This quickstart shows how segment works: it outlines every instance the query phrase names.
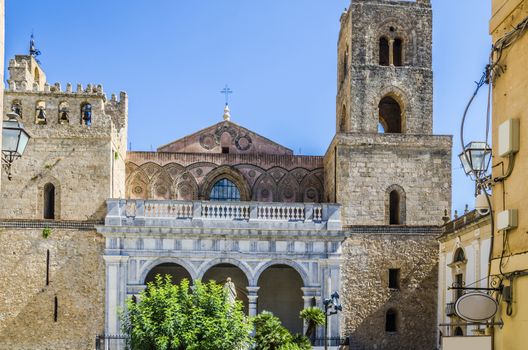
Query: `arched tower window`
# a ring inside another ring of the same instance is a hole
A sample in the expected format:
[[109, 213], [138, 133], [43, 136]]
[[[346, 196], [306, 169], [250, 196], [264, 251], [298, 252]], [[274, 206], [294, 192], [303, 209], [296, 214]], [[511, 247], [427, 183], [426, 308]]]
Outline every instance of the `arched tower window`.
[[55, 187], [52, 183], [48, 183], [44, 186], [43, 191], [43, 218], [46, 219], [55, 219], [55, 198], [56, 194], [55, 191]]
[[11, 111], [15, 113], [21, 118], [23, 117], [22, 114], [22, 104], [20, 100], [14, 100], [12, 103], [11, 107]]
[[59, 104], [58, 117], [59, 124], [69, 124], [69, 106], [67, 102], [62, 102]]
[[92, 120], [92, 105], [88, 103], [83, 103], [81, 106], [81, 125], [91, 126]]
[[389, 66], [390, 62], [390, 55], [389, 42], [387, 38], [385, 37], [381, 37], [379, 41], [379, 64], [382, 66]]
[[382, 127], [384, 133], [402, 133], [403, 129], [402, 124], [402, 111], [399, 103], [390, 96], [386, 96], [380, 101], [379, 106], [379, 123]]
[[402, 39], [398, 38], [397, 37], [394, 41], [393, 46], [393, 65], [396, 66], [402, 66], [403, 64], [403, 43]]
[[386, 202], [386, 219], [389, 225], [401, 225], [405, 224], [406, 212], [406, 202], [405, 204], [406, 196], [404, 190], [400, 186], [396, 185], [392, 185], [387, 189], [386, 193], [387, 197]]
[[399, 193], [395, 190], [394, 190], [389, 194], [390, 198], [389, 199], [390, 225], [397, 225], [401, 224], [400, 213], [400, 197]]
[[398, 322], [397, 312], [393, 309], [389, 309], [386, 313], [386, 317], [385, 328], [386, 332], [397, 332], [397, 320]]
[[35, 119], [36, 117], [35, 122], [37, 124], [47, 124], [46, 113], [46, 103], [43, 101], [38, 101], [35, 108], [35, 114], [36, 112]]
[[215, 183], [211, 191], [209, 198], [212, 201], [240, 201], [241, 198], [240, 191], [236, 185], [228, 179], [224, 178]]

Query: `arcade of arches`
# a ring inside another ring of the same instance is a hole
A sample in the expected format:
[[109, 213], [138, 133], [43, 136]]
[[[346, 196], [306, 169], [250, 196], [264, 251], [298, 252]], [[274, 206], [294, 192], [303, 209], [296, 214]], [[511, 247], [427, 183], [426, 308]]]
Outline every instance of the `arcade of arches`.
[[[283, 325], [294, 334], [303, 332], [303, 324], [299, 314], [304, 305], [302, 289], [304, 285], [301, 277], [295, 269], [289, 266], [279, 264], [270, 266], [261, 273], [255, 286], [249, 286], [248, 276], [238, 267], [231, 264], [219, 264], [210, 268], [203, 274], [202, 281], [207, 282], [211, 280], [223, 285], [229, 276], [236, 287], [237, 299], [243, 303], [246, 314], [251, 315], [265, 311], [269, 311], [281, 319]], [[157, 275], [170, 275], [173, 283], [178, 284], [184, 279], [192, 280], [191, 274], [181, 265], [174, 263], [162, 263], [151, 269], [144, 281], [145, 285], [155, 280]]]

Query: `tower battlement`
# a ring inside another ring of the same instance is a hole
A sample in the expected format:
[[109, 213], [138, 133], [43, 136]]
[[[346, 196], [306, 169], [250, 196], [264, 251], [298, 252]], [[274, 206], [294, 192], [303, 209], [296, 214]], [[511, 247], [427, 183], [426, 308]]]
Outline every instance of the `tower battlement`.
[[[106, 198], [124, 196], [124, 183], [127, 140], [128, 96], [125, 92], [107, 98], [102, 85], [98, 84], [66, 84], [65, 89], [58, 83], [50, 84], [47, 80], [45, 73], [32, 55], [18, 55], [9, 62], [9, 72], [8, 87], [4, 95], [4, 115], [12, 111], [17, 114], [31, 137], [24, 156], [13, 165], [13, 179], [1, 194], [1, 201], [6, 204], [0, 208], [0, 217], [19, 218], [80, 220], [78, 219], [101, 219], [104, 215]], [[83, 203], [79, 204], [78, 197], [84, 198]]]
[[4, 108], [6, 113], [11, 110], [16, 112], [24, 122], [26, 126], [37, 125], [60, 125], [83, 126], [100, 130], [113, 128], [119, 130], [126, 126], [126, 122], [128, 110], [128, 95], [124, 92], [120, 93], [119, 98], [114, 94], [108, 99], [101, 84], [77, 84], [67, 83], [64, 90], [60, 82], [50, 84], [47, 80], [45, 73], [33, 56], [25, 55], [18, 55], [9, 61], [9, 73], [8, 86], [6, 90]]

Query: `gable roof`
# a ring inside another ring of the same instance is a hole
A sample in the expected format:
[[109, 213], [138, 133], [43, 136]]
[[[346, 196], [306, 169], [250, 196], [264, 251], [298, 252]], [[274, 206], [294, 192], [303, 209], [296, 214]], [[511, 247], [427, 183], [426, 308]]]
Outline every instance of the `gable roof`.
[[220, 153], [243, 154], [265, 154], [288, 155], [293, 155], [293, 151], [273, 141], [237, 124], [230, 121], [223, 121], [189, 135], [159, 147], [157, 152], [186, 153]]

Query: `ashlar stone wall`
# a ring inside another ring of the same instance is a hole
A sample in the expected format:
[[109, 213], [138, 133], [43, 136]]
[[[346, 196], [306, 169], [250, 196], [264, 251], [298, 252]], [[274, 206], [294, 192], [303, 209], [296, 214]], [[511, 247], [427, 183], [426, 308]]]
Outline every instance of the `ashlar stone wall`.
[[[342, 249], [342, 303], [343, 307], [342, 320], [342, 331], [344, 336], [350, 336], [353, 345], [366, 350], [431, 350], [436, 349], [437, 245], [435, 238], [439, 231], [437, 228], [423, 229], [406, 232], [400, 229], [382, 229], [366, 229], [363, 233], [362, 228], [356, 228], [344, 242]], [[397, 332], [386, 332], [386, 313], [390, 308], [396, 312]], [[400, 289], [389, 289], [389, 269], [400, 269]]]
[[[93, 230], [51, 229], [51, 235], [47, 238], [43, 238], [43, 228], [0, 228], [0, 285], [0, 349], [18, 350], [37, 349], [60, 349], [93, 350], [96, 335], [104, 331], [104, 306], [105, 270], [102, 254], [104, 247], [104, 239]], [[48, 250], [49, 252], [49, 284], [46, 286], [46, 271]], [[55, 322], [55, 296], [57, 300], [57, 317]]]
[[[9, 181], [4, 173], [4, 185], [0, 193], [0, 218], [43, 219], [43, 187], [50, 182], [55, 188], [55, 219], [68, 220], [100, 220], [104, 218], [106, 198], [125, 196], [125, 170], [128, 100], [126, 93], [121, 93], [119, 101], [114, 94], [108, 101], [101, 86], [87, 85], [85, 89], [79, 84], [74, 92], [70, 83], [64, 91], [58, 82], [53, 85], [43, 82], [43, 89], [35, 82], [31, 88], [30, 74], [23, 75], [19, 71], [25, 72], [37, 65], [33, 58], [29, 59], [25, 56], [16, 56], [15, 60], [10, 60], [10, 72], [9, 89], [5, 91], [4, 104], [4, 115], [14, 107], [19, 112], [21, 121], [31, 137], [23, 157], [14, 162], [12, 168], [13, 179]], [[88, 102], [92, 108], [92, 116], [91, 125], [82, 125], [81, 106]], [[37, 120], [38, 106], [45, 107], [46, 121]], [[68, 120], [61, 119], [64, 108], [68, 111]], [[39, 79], [43, 79], [42, 72]]]
[[384, 135], [372, 134], [363, 135], [353, 134], [338, 134], [334, 139], [325, 157], [325, 185], [326, 195], [330, 200], [342, 204], [342, 217], [343, 225], [380, 225], [389, 224], [389, 191], [396, 187], [400, 190], [400, 207], [403, 212], [402, 225], [439, 225], [445, 209], [451, 210], [451, 136], [437, 136], [388, 134]]

